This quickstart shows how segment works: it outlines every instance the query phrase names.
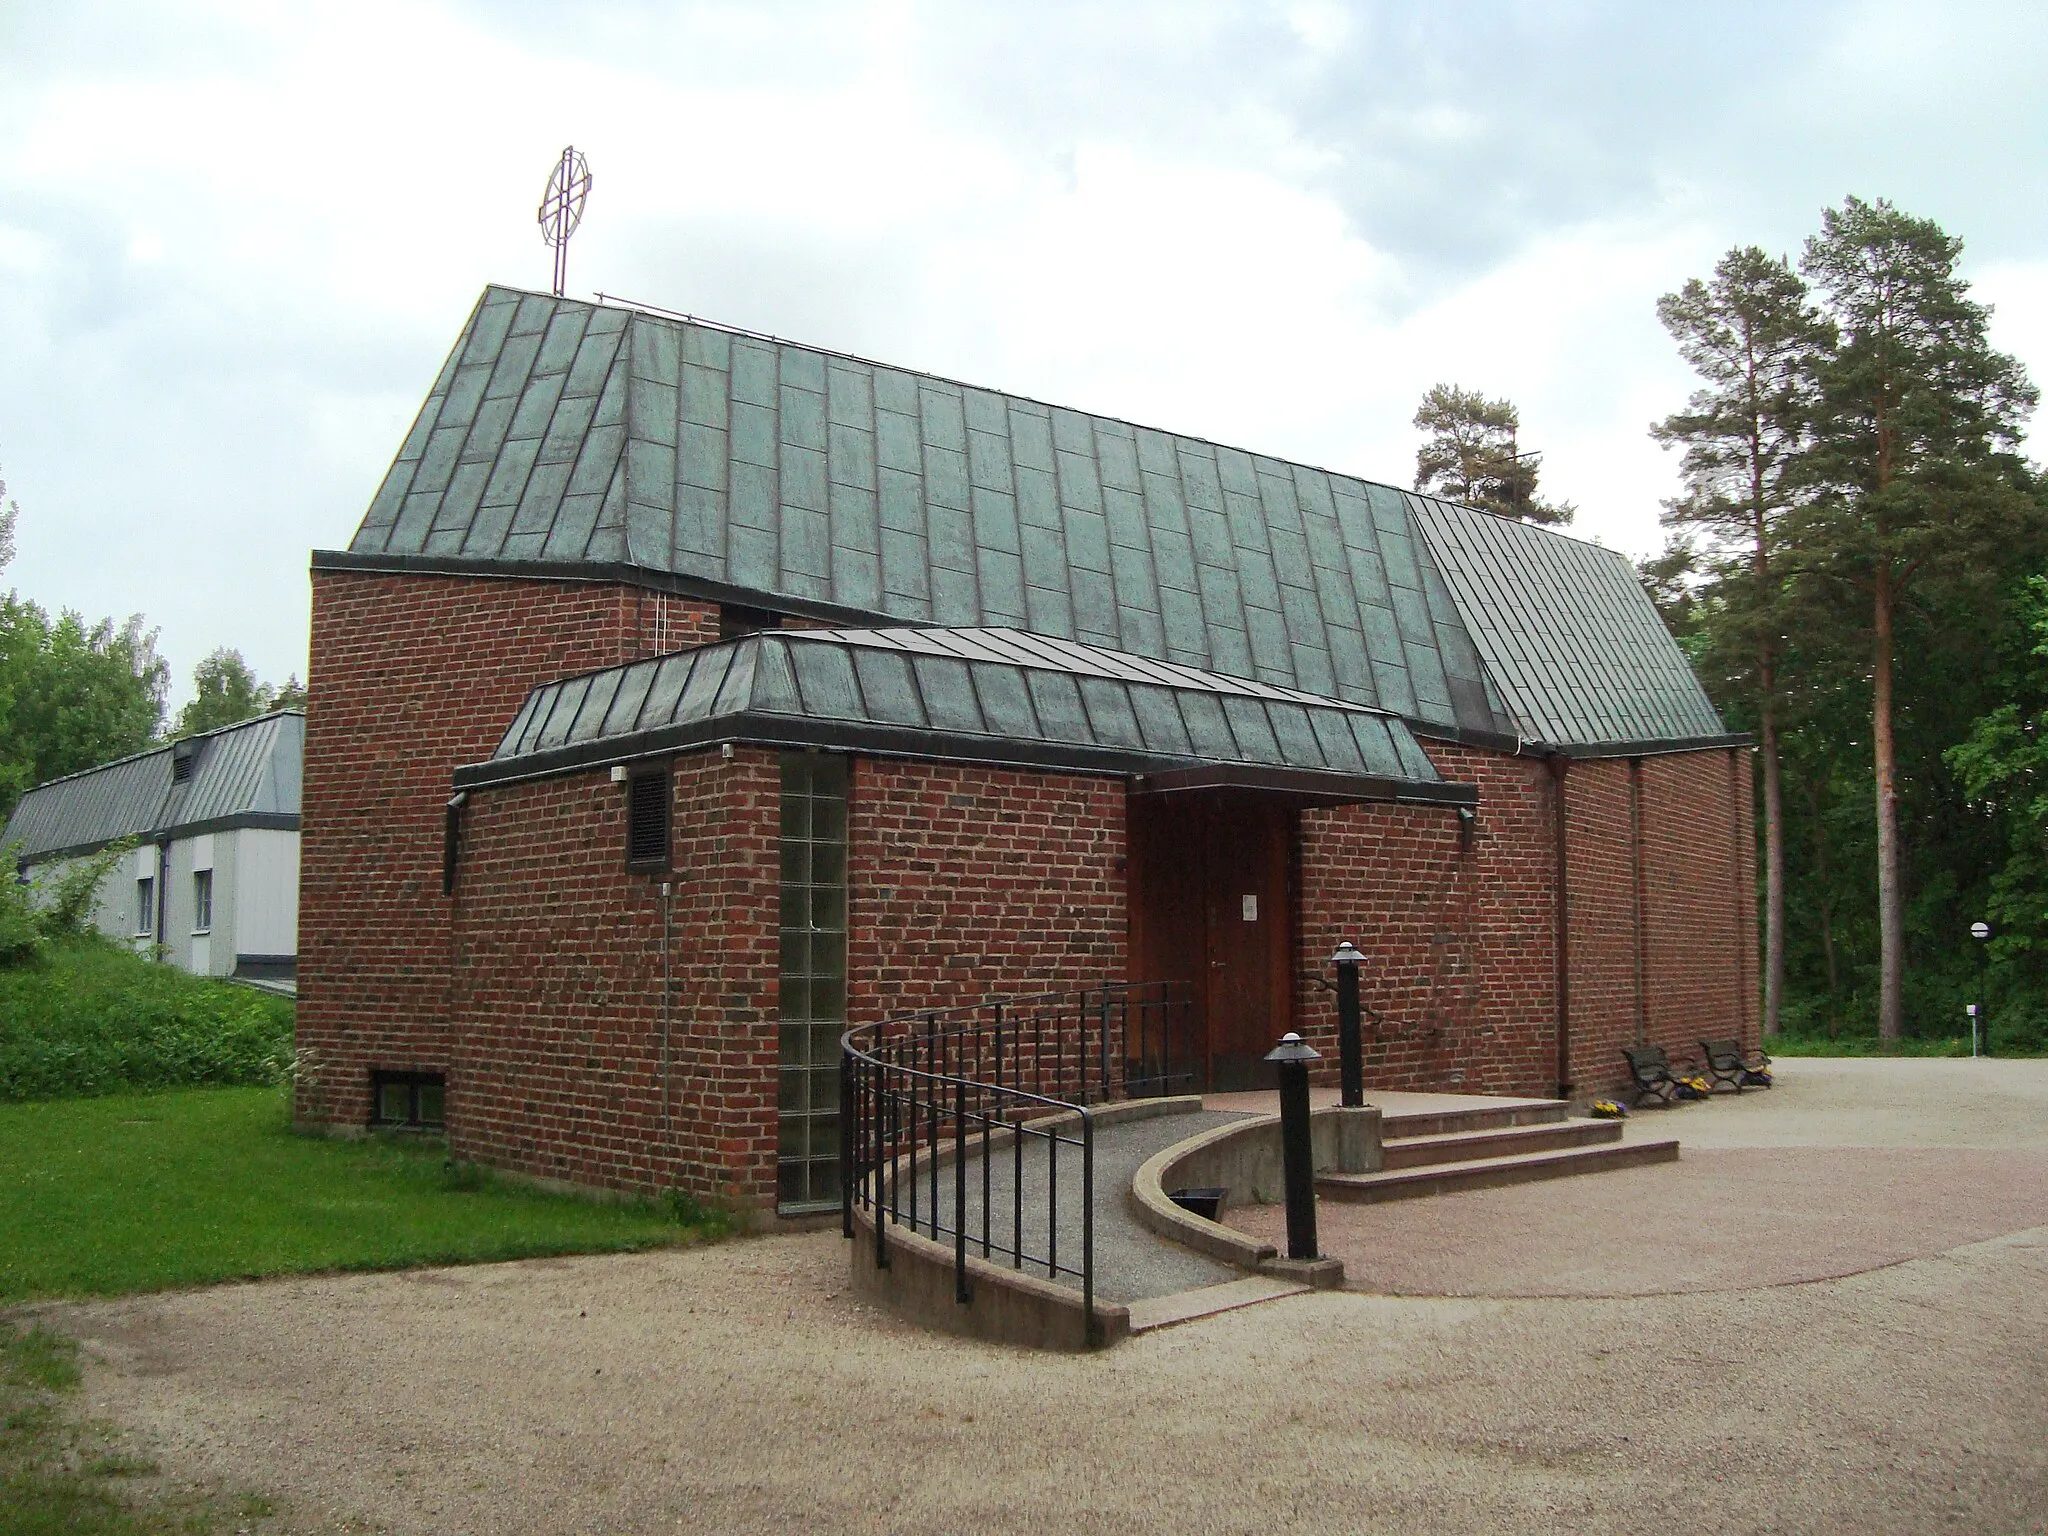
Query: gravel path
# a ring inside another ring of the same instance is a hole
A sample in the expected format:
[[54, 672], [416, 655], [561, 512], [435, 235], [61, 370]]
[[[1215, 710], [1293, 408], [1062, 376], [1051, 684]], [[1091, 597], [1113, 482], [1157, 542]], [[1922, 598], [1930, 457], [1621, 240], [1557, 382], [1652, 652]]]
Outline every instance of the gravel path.
[[[87, 1341], [89, 1410], [128, 1428], [178, 1479], [268, 1492], [291, 1528], [409, 1532], [758, 1531], [1677, 1531], [2010, 1532], [2048, 1529], [2048, 1226], [2030, 1228], [1837, 1281], [1688, 1295], [1524, 1300], [1309, 1294], [1142, 1336], [1097, 1356], [1041, 1355], [926, 1334], [858, 1305], [847, 1288], [845, 1245], [829, 1231], [689, 1251], [266, 1283], [45, 1310]], [[1779, 1118], [1883, 1113], [1915, 1122], [1893, 1145], [1970, 1145], [2016, 1107], [1984, 1112], [1980, 1086], [1896, 1061], [1860, 1076], [1788, 1063], [1787, 1090], [1688, 1109], [1673, 1128], [1756, 1117], [1756, 1144]], [[1767, 1176], [1773, 1187], [1796, 1186], [1805, 1162], [1795, 1145]], [[2048, 1103], [2048, 1063], [2024, 1066]], [[2024, 1151], [2043, 1127], [2013, 1126]]]
[[[1347, 1288], [1374, 1293], [1464, 1296], [1620, 1296], [1754, 1288], [1845, 1276], [2008, 1233], [2018, 1225], [2048, 1225], [2048, 1154], [1915, 1147], [1911, 1148], [1806, 1148], [1794, 1155], [1778, 1149], [1683, 1150], [1680, 1161], [1541, 1182], [1370, 1205], [1318, 1202], [1318, 1246], [1345, 1263]], [[1267, 1242], [1285, 1244], [1283, 1208], [1237, 1207], [1226, 1213], [1230, 1224]]]

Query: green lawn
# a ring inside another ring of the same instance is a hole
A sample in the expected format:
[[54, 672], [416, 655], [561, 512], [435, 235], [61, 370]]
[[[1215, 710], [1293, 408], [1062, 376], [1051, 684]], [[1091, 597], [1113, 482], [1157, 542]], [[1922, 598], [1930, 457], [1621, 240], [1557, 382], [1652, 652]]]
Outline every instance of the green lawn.
[[106, 1295], [294, 1272], [373, 1269], [659, 1246], [720, 1230], [716, 1219], [649, 1203], [607, 1204], [533, 1191], [450, 1165], [438, 1142], [390, 1139], [332, 1142], [291, 1132], [283, 1088], [194, 1089], [0, 1105], [0, 1305], [41, 1297]]

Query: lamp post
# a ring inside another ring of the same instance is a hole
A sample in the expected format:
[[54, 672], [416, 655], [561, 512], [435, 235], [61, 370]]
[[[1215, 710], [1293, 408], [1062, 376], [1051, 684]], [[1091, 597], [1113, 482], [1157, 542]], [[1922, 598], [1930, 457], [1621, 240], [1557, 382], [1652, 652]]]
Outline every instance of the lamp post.
[[1288, 1245], [1288, 1259], [1312, 1261], [1319, 1257], [1317, 1244], [1313, 1153], [1308, 1080], [1309, 1063], [1321, 1059], [1320, 1054], [1303, 1042], [1298, 1034], [1289, 1032], [1263, 1060], [1276, 1065], [1281, 1113]]
[[1991, 1054], [1989, 1030], [1987, 990], [1988, 972], [1988, 940], [1993, 935], [1989, 923], [1980, 920], [1970, 925], [1970, 935], [1976, 942], [1978, 983], [1976, 1004], [1973, 1010], [1973, 1055], [1978, 1054], [1978, 1044], [1981, 1039], [1981, 1054], [1987, 1056]]
[[1355, 1108], [1363, 1105], [1362, 1032], [1359, 969], [1365, 957], [1353, 944], [1344, 940], [1331, 957], [1337, 971], [1337, 1007], [1339, 1028], [1341, 1103], [1344, 1107]]

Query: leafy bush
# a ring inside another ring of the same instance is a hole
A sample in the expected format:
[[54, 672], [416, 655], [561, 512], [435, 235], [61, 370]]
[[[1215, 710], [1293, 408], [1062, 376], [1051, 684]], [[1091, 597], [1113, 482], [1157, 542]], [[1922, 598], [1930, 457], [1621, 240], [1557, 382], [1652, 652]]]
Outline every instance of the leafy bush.
[[[119, 840], [92, 856], [69, 863], [56, 876], [27, 883], [0, 874], [0, 970], [35, 963], [46, 957], [50, 941], [83, 936], [90, 933], [100, 887], [117, 864], [137, 843], [132, 837]], [[10, 869], [18, 865], [20, 844], [0, 848], [0, 860]]]
[[17, 882], [8, 871], [0, 871], [0, 969], [25, 965], [39, 959], [45, 947], [42, 924], [32, 898], [30, 888]]
[[290, 1068], [294, 1011], [291, 1001], [149, 962], [104, 939], [88, 936], [47, 941], [46, 963], [0, 970], [0, 1101], [98, 1094], [128, 1089], [207, 1084], [259, 1084], [279, 1081]]
[[82, 936], [90, 932], [100, 888], [117, 865], [136, 845], [136, 838], [119, 839], [96, 854], [69, 863], [52, 879], [37, 882], [36, 889], [41, 895], [39, 916], [44, 936], [52, 940]]

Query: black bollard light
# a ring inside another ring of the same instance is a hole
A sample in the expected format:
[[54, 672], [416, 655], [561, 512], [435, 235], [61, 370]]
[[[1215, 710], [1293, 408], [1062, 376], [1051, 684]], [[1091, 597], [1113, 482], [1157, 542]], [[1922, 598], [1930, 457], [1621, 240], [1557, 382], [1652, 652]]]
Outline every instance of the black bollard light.
[[1343, 941], [1332, 956], [1337, 972], [1337, 1001], [1340, 1053], [1341, 1104], [1348, 1108], [1361, 1107], [1363, 1103], [1362, 1031], [1359, 970], [1365, 957], [1352, 943]]
[[1972, 1011], [1975, 1019], [1973, 1034], [1981, 1037], [1981, 1054], [1987, 1057], [1992, 1054], [1989, 1029], [1987, 960], [1988, 956], [1988, 941], [1993, 934], [1989, 924], [1980, 920], [1972, 923], [1969, 932], [1976, 944], [1977, 956], [1977, 990], [1978, 1002]]
[[1308, 1078], [1309, 1063], [1322, 1059], [1321, 1055], [1290, 1031], [1263, 1060], [1276, 1064], [1281, 1112], [1289, 1260], [1314, 1260], [1319, 1258], [1316, 1227], [1314, 1173]]

